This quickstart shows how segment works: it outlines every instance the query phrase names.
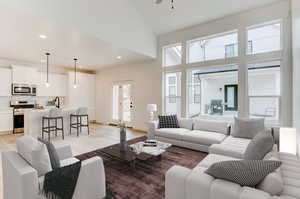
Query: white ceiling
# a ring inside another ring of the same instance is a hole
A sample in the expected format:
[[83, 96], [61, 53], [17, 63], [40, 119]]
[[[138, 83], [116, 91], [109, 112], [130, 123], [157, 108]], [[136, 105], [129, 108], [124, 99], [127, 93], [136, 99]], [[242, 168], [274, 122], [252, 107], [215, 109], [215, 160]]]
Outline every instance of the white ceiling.
[[145, 19], [146, 23], [150, 25], [153, 30], [157, 35], [162, 34], [174, 31], [180, 29], [205, 22], [222, 17], [228, 15], [264, 5], [274, 2], [279, 0], [174, 0], [175, 9], [173, 10], [170, 9], [170, 0], [165, 0], [160, 4], [154, 4], [154, 0], [133, 0], [137, 8]]
[[[13, 9], [0, 7], [0, 22], [1, 26], [0, 49], [0, 59], [13, 60], [21, 61], [30, 63], [41, 64], [41, 60], [46, 59], [45, 52], [50, 52], [51, 64], [59, 66], [73, 66], [73, 58], [76, 57], [79, 59], [79, 66], [85, 69], [98, 69], [105, 66], [141, 61], [150, 58], [142, 53], [137, 53], [131, 50], [125, 48], [121, 48], [117, 45], [113, 45], [109, 42], [103, 41], [92, 35], [84, 34], [74, 29], [60, 25], [52, 23], [46, 20], [39, 18], [17, 11]], [[41, 34], [46, 35], [48, 39], [42, 39], [38, 36]], [[117, 59], [118, 56], [122, 56], [121, 60]]]
[[[148, 60], [156, 57], [156, 35], [172, 31], [211, 20], [216, 18], [273, 2], [277, 0], [175, 0], [175, 10], [170, 10], [169, 0], [163, 0], [163, 3], [159, 5], [154, 4], [154, 0], [91, 0], [87, 1], [79, 0], [0, 0], [0, 22], [1, 26], [0, 49], [0, 58], [34, 63], [38, 63], [45, 58], [44, 53], [51, 52], [51, 63], [54, 65], [65, 66], [73, 66], [73, 57], [78, 57], [80, 66], [86, 69], [96, 70], [102, 67]], [[49, 37], [43, 40], [39, 38], [40, 33]], [[115, 58], [120, 55], [122, 56], [121, 61]]]

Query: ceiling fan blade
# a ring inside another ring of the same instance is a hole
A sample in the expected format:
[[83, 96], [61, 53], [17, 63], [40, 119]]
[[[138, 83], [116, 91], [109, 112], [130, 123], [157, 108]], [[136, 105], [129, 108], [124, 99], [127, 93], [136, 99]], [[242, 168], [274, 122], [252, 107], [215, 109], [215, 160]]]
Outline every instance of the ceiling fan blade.
[[161, 0], [155, 0], [156, 5], [157, 4], [159, 4], [163, 1]]

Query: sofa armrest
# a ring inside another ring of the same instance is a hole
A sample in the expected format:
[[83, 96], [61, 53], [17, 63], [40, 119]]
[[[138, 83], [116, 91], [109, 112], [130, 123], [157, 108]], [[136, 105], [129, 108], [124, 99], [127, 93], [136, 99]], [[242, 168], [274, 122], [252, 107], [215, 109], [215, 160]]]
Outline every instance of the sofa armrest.
[[73, 156], [72, 150], [70, 145], [66, 144], [59, 144], [61, 145], [56, 145], [55, 147], [58, 154], [60, 160], [69, 159], [67, 158], [72, 158]]
[[38, 176], [37, 171], [28, 164], [19, 154], [14, 151], [2, 152], [3, 187], [3, 199], [37, 199], [39, 190], [38, 183]]
[[148, 133], [147, 135], [148, 139], [154, 139], [155, 137], [155, 133], [158, 128], [158, 121], [152, 121], [148, 122]]
[[74, 194], [73, 199], [81, 199], [85, 198], [92, 199], [101, 199], [105, 197], [106, 195], [105, 173], [103, 162], [103, 160], [99, 157], [94, 157], [83, 161], [82, 164], [80, 172], [76, 186]]
[[186, 192], [185, 187], [186, 186], [185, 183], [188, 176], [191, 172], [191, 170], [187, 168], [179, 166], [174, 166], [168, 170], [166, 174], [165, 187], [165, 199], [182, 199], [186, 198], [185, 193]]

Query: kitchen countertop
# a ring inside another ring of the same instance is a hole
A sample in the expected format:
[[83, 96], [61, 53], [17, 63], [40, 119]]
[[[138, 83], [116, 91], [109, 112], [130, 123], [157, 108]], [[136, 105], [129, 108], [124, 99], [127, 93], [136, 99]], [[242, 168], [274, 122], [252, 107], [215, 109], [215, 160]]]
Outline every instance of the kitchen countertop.
[[[34, 109], [26, 110], [24, 113], [24, 133], [25, 135], [29, 135], [37, 138], [38, 137], [41, 135], [42, 128], [42, 118], [43, 116], [47, 116], [51, 108], [46, 108], [44, 109]], [[64, 129], [65, 135], [68, 135], [69, 134], [70, 122], [70, 114], [75, 113], [78, 108], [70, 107], [63, 107], [62, 110], [62, 114], [64, 122]]]

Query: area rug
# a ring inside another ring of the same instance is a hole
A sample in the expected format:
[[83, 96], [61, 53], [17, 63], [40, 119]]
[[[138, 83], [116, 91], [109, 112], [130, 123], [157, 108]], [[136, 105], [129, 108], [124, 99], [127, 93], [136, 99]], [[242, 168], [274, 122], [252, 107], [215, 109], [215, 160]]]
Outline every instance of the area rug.
[[[83, 160], [96, 156], [100, 156], [104, 162], [106, 176], [107, 198], [112, 199], [160, 199], [164, 198], [164, 192], [165, 174], [168, 169], [175, 165], [180, 165], [189, 168], [193, 168], [208, 154], [201, 152], [178, 147], [172, 146], [163, 154], [161, 160], [157, 160], [137, 161], [135, 169], [131, 168], [128, 164], [111, 158], [102, 152], [103, 149], [101, 149], [77, 156], [78, 159]], [[135, 143], [146, 139], [145, 135], [144, 137], [137, 138], [129, 141], [129, 144]]]

